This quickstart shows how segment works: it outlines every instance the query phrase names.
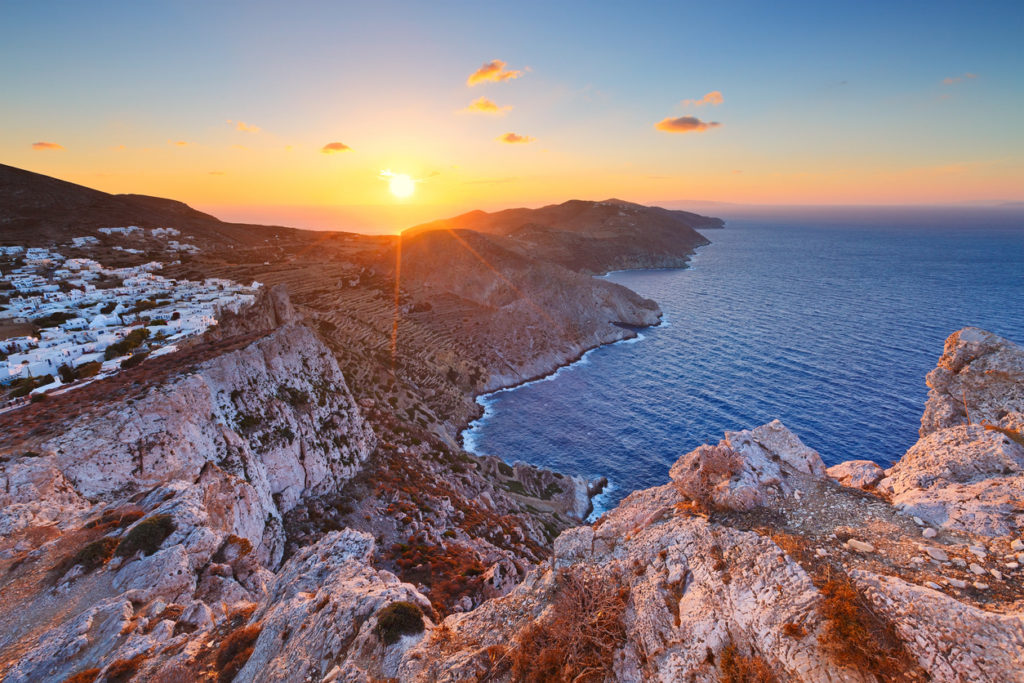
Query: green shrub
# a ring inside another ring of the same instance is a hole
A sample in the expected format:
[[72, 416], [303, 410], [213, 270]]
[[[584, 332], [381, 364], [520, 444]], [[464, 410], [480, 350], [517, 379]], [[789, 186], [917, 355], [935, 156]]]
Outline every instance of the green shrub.
[[91, 361], [79, 365], [75, 370], [76, 374], [79, 379], [83, 379], [95, 376], [101, 371], [102, 363], [95, 361]]
[[37, 318], [32, 321], [37, 327], [43, 328], [56, 327], [77, 316], [75, 314], [61, 311], [52, 313], [46, 316]]
[[81, 564], [87, 573], [92, 571], [102, 566], [111, 559], [118, 544], [118, 539], [110, 537], [103, 537], [84, 546], [68, 561], [68, 567]]
[[132, 556], [140, 551], [147, 556], [157, 551], [163, 542], [176, 529], [171, 515], [157, 514], [144, 519], [131, 528], [120, 542], [116, 550], [118, 556]]
[[377, 633], [386, 645], [391, 645], [398, 641], [402, 635], [419, 633], [424, 630], [423, 613], [417, 604], [406, 601], [399, 601], [382, 608], [377, 614]]
[[135, 329], [127, 335], [124, 339], [109, 346], [105, 349], [104, 355], [106, 360], [110, 360], [127, 354], [140, 346], [150, 335], [150, 331], [143, 327]]
[[147, 352], [140, 353], [137, 353], [133, 355], [121, 362], [120, 367], [123, 369], [128, 369], [136, 366], [143, 362], [148, 357], [149, 353]]

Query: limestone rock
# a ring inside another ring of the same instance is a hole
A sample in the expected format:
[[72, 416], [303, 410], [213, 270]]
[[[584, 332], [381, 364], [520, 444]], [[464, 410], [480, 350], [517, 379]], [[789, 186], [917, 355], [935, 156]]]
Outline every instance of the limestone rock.
[[827, 468], [827, 474], [844, 486], [867, 489], [873, 488], [884, 477], [884, 471], [877, 463], [867, 460], [851, 460]]
[[306, 681], [310, 675], [325, 675], [331, 667], [323, 664], [330, 661], [341, 666], [340, 680], [365, 680], [370, 677], [391, 678], [396, 675], [390, 662], [419, 638], [408, 636], [388, 649], [376, 633], [376, 612], [397, 601], [415, 602], [427, 616], [432, 613], [429, 601], [409, 584], [402, 583], [388, 572], [372, 569], [369, 565], [374, 547], [372, 536], [351, 530], [330, 533], [285, 564], [266, 598], [260, 604], [250, 620], [261, 628], [252, 656], [234, 680], [240, 683], [255, 681]]
[[985, 421], [996, 423], [1009, 412], [1024, 413], [1024, 349], [1017, 345], [992, 333], [968, 326], [953, 334], [946, 340], [944, 352], [936, 368], [929, 373], [926, 380], [930, 390], [925, 411], [922, 417], [920, 435], [924, 437], [938, 430], [968, 423], [979, 424]]

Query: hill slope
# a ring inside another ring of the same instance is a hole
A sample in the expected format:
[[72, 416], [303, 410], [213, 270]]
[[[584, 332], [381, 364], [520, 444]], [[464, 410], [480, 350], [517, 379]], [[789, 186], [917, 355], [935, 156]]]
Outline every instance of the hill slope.
[[135, 225], [142, 227], [173, 227], [203, 243], [215, 241], [219, 244], [255, 244], [276, 236], [294, 236], [302, 231], [289, 228], [225, 223], [210, 215], [198, 211], [181, 202], [143, 195], [129, 194], [115, 195], [10, 166], [0, 164], [0, 231], [5, 242], [27, 246], [43, 246], [78, 236], [95, 234], [95, 228]]
[[684, 266], [693, 249], [709, 243], [695, 228], [719, 228], [724, 224], [721, 220], [683, 211], [669, 210], [612, 199], [600, 202], [573, 200], [536, 209], [517, 208], [491, 213], [476, 211], [416, 226], [403, 232], [403, 238], [439, 230], [470, 230], [507, 237], [516, 248], [534, 258], [541, 258], [581, 272], [598, 273], [617, 269]]

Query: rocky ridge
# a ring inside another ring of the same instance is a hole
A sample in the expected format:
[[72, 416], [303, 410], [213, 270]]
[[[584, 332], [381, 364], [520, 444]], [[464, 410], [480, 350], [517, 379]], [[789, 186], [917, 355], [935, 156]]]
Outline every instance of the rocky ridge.
[[[246, 565], [238, 552], [224, 551], [199, 583], [207, 585], [232, 573], [254, 587], [223, 615], [203, 600], [179, 601], [168, 617], [168, 593], [193, 594], [193, 583], [170, 569], [188, 566], [188, 544], [173, 545], [117, 571], [112, 580], [127, 592], [97, 604], [43, 639], [7, 675], [22, 681], [114, 642], [121, 662], [144, 654], [137, 667], [146, 678], [169, 681], [214, 671], [227, 642], [247, 653], [233, 680], [414, 681], [581, 679], [590, 680], [1024, 681], [1024, 544], [1019, 509], [985, 508], [970, 518], [949, 513], [946, 525], [922, 517], [900, 495], [929, 495], [935, 509], [960, 508], [963, 482], [1014, 489], [1024, 452], [1017, 427], [1022, 414], [998, 398], [1001, 383], [1024, 381], [1015, 368], [1024, 350], [987, 333], [988, 346], [1001, 357], [993, 384], [978, 383], [966, 404], [1007, 412], [989, 427], [954, 423], [927, 434], [893, 467], [878, 473], [861, 461], [826, 469], [819, 455], [778, 422], [728, 434], [717, 444], [700, 447], [678, 459], [666, 485], [633, 493], [596, 523], [567, 530], [555, 539], [553, 556], [535, 564], [479, 606], [443, 617], [423, 590], [374, 565], [375, 537], [353, 529], [332, 532], [298, 551], [275, 574]], [[979, 330], [951, 336], [942, 360], [960, 356]], [[995, 448], [1006, 458], [999, 468], [969, 460]], [[167, 495], [159, 488], [142, 505]]]
[[[309, 566], [295, 571], [295, 562], [313, 562], [334, 538], [329, 529], [356, 525], [372, 532], [345, 531], [337, 552], [319, 560], [326, 574], [348, 565], [349, 574], [389, 585], [367, 609], [396, 596], [412, 596], [427, 610], [469, 609], [482, 598], [506, 593], [531, 564], [543, 559], [549, 537], [586, 513], [586, 482], [523, 466], [516, 469], [451, 453], [433, 441], [382, 442], [363, 412], [374, 414], [387, 437], [395, 436], [382, 415], [356, 402], [330, 348], [301, 320], [281, 288], [273, 288], [242, 316], [226, 316], [205, 341], [216, 353], [194, 355], [201, 344], [168, 357], [169, 368], [143, 374], [145, 365], [126, 373], [121, 383], [135, 387], [118, 402], [55, 401], [31, 406], [34, 423], [50, 409], [62, 412], [62, 420], [7, 433], [0, 465], [1, 597], [12, 608], [3, 612], [0, 671], [6, 680], [60, 680], [86, 670], [114, 680], [119, 667], [144, 668], [150, 677], [166, 670], [186, 679], [237, 671], [246, 662], [207, 662], [202, 643], [223, 645], [261, 603], [260, 616], [283, 609], [297, 576], [316, 574]], [[438, 582], [430, 600], [377, 565], [408, 566], [390, 544], [412, 543], [407, 549], [426, 558], [458, 553], [462, 563], [419, 572], [421, 592]], [[389, 481], [416, 494], [419, 508], [410, 509]], [[439, 482], [430, 489], [409, 485], [432, 475]], [[549, 512], [525, 515], [530, 502]], [[399, 507], [386, 513], [371, 506], [381, 503]], [[377, 541], [389, 544], [375, 554]]]

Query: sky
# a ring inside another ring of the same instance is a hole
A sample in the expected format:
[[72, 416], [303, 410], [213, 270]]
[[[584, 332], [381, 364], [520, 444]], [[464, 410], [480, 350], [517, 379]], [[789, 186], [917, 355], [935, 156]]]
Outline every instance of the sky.
[[614, 197], [643, 203], [703, 201], [755, 204], [923, 204], [1024, 200], [1024, 3], [1020, 2], [560, 2], [207, 2], [61, 2], [0, 0], [0, 161], [110, 192], [131, 192], [176, 198], [222, 218], [308, 227], [390, 231], [462, 211]]

